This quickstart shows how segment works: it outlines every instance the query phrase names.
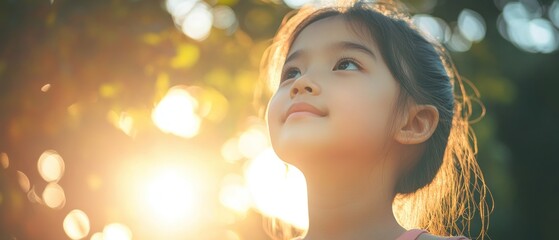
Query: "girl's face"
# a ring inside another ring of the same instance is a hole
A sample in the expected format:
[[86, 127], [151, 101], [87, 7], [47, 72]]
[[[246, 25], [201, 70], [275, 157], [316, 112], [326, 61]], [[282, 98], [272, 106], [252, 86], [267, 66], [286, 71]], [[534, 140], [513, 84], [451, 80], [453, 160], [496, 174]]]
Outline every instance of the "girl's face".
[[[314, 167], [329, 161], [336, 166], [367, 166], [375, 161], [381, 152], [380, 146], [387, 140], [387, 128], [394, 109], [399, 90], [399, 85], [392, 76], [373, 41], [355, 34], [343, 18], [336, 16], [317, 21], [303, 29], [293, 43], [287, 55], [279, 88], [269, 103], [268, 114], [268, 122], [272, 146], [281, 159], [304, 170], [305, 166]], [[363, 164], [349, 164], [348, 161], [360, 162]]]

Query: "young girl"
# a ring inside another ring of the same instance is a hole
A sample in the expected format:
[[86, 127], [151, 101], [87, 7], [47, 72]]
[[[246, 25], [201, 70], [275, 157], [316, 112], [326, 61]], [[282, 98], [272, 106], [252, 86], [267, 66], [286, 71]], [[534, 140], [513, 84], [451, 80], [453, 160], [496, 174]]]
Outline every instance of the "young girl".
[[481, 217], [482, 230], [479, 236], [483, 239], [487, 225], [486, 185], [475, 159], [476, 142], [468, 122], [471, 112], [471, 101], [459, 76], [442, 47], [424, 36], [410, 24], [409, 18], [398, 12], [395, 4], [358, 2], [353, 4], [315, 8], [306, 6], [282, 25], [263, 61], [267, 69], [266, 79], [277, 82], [278, 88], [269, 103], [267, 118], [273, 149], [282, 160], [299, 168], [305, 175], [308, 192], [309, 227], [305, 234], [295, 239], [316, 240], [338, 239], [343, 240], [360, 239], [467, 239], [463, 237], [442, 237], [442, 235], [463, 235], [476, 210]]

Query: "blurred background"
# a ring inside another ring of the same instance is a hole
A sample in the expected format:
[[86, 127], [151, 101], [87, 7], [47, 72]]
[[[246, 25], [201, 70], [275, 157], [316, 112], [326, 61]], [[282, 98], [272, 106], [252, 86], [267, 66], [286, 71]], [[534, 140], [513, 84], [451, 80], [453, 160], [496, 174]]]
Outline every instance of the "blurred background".
[[[285, 166], [270, 150], [265, 124], [261, 117], [272, 86], [258, 81], [260, 58], [285, 15], [309, 0], [0, 0], [0, 239], [217, 239], [234, 240], [269, 239], [264, 233], [263, 216], [273, 216], [300, 228], [307, 227], [304, 179], [298, 170]], [[556, 148], [559, 144], [559, 0], [479, 0], [473, 1], [405, 0], [413, 12], [415, 24], [449, 49], [462, 75], [477, 86], [486, 110], [485, 117], [473, 125], [478, 138], [478, 158], [495, 201], [489, 232], [490, 239], [556, 239], [559, 211], [559, 159]]]

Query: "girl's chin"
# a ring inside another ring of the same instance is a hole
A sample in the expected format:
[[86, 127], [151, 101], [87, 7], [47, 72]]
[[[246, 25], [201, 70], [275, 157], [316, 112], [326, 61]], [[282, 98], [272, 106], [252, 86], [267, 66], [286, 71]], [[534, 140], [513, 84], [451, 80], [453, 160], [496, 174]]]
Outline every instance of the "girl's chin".
[[275, 142], [281, 149], [285, 149], [287, 151], [294, 151], [303, 153], [317, 151], [323, 151], [327, 149], [333, 145], [331, 139], [323, 133], [299, 132], [293, 131], [295, 132], [287, 132], [283, 133], [281, 137]]

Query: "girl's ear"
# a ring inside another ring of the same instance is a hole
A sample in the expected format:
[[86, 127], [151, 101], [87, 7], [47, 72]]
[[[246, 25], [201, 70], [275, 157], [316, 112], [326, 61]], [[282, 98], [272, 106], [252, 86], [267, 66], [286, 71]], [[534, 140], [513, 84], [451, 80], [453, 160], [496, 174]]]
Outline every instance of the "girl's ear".
[[414, 104], [407, 110], [409, 110], [405, 115], [401, 125], [397, 131], [395, 135], [395, 140], [402, 144], [417, 144], [422, 143], [428, 140], [434, 132], [438, 124], [439, 118], [439, 113], [436, 107], [432, 105], [422, 105]]

